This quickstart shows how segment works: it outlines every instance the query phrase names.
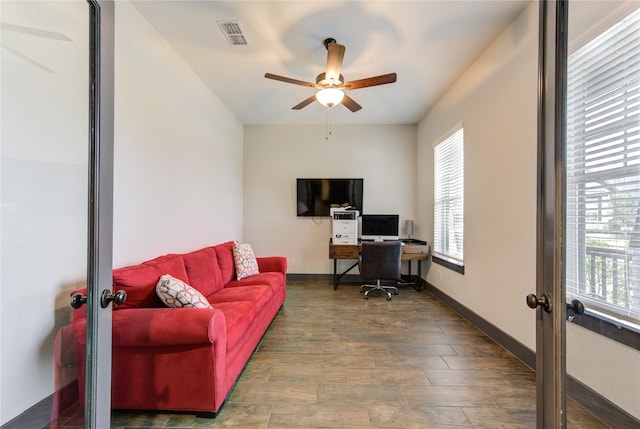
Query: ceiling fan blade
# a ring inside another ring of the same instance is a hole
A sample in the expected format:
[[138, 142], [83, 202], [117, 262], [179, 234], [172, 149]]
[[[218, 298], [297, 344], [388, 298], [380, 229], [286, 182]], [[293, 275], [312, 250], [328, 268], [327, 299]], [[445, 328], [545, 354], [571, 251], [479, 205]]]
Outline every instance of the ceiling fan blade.
[[309, 87], [316, 88], [317, 86], [316, 84], [309, 82], [299, 80], [282, 76], [277, 75], [269, 73], [265, 73], [265, 78], [271, 79], [283, 82]]
[[38, 28], [25, 26], [3, 22], [0, 22], [0, 29], [12, 31], [29, 35], [63, 41], [71, 42], [73, 40], [65, 34], [59, 32], [43, 30]]
[[345, 46], [333, 42], [327, 44], [327, 48], [328, 52], [327, 57], [327, 62], [325, 78], [329, 83], [333, 83], [337, 84], [340, 80], [341, 68], [345, 52]]
[[396, 82], [397, 78], [397, 74], [395, 73], [388, 74], [356, 80], [344, 83], [344, 88], [350, 90], [380, 85], [392, 83]]
[[305, 107], [310, 104], [316, 100], [316, 96], [314, 95], [312, 95], [295, 106], [291, 108], [293, 109], [291, 110], [299, 110]]
[[362, 107], [350, 97], [349, 96], [345, 94], [343, 98], [341, 103], [352, 112], [355, 112], [363, 108]]

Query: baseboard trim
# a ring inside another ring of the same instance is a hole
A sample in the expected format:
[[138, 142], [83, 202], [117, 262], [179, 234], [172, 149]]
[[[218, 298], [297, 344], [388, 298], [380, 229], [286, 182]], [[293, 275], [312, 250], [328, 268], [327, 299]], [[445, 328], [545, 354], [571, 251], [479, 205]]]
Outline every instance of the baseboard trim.
[[[295, 274], [287, 273], [286, 278], [291, 281], [333, 281], [333, 274]], [[359, 277], [356, 275], [345, 275], [344, 278], [355, 277]]]
[[[467, 320], [535, 371], [536, 363], [536, 357], [535, 352], [451, 297], [426, 281], [426, 290]], [[566, 388], [567, 394], [582, 406], [604, 422], [616, 428], [623, 428], [640, 427], [640, 421], [598, 393], [571, 376], [567, 374], [566, 381]]]
[[11, 420], [0, 426], [1, 429], [45, 428], [54, 423], [61, 413], [78, 400], [78, 382], [75, 380], [60, 389], [42, 400]]
[[536, 364], [536, 359], [535, 352], [472, 311], [431, 284], [426, 281], [426, 290], [433, 294], [437, 298], [448, 306], [461, 316], [466, 319], [523, 362], [532, 369], [535, 370]]
[[51, 422], [51, 413], [53, 401], [53, 395], [50, 395], [0, 427], [2, 429], [44, 428]]
[[[333, 274], [287, 274], [287, 280], [294, 281], [304, 281], [333, 282]], [[354, 284], [364, 282], [358, 274], [346, 274], [340, 278], [338, 286], [348, 284]]]

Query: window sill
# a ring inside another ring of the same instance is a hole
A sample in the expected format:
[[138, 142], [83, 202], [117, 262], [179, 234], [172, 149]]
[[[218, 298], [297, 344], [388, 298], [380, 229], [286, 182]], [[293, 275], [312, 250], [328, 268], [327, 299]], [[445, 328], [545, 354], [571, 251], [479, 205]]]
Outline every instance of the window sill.
[[600, 316], [599, 312], [590, 311], [587, 309], [584, 314], [575, 317], [571, 322], [584, 328], [632, 348], [640, 351], [640, 333], [622, 324], [617, 324], [612, 320]]
[[432, 262], [436, 263], [452, 270], [461, 274], [464, 274], [465, 270], [464, 266], [457, 262], [453, 262], [453, 261], [440, 256], [433, 255], [432, 258]]

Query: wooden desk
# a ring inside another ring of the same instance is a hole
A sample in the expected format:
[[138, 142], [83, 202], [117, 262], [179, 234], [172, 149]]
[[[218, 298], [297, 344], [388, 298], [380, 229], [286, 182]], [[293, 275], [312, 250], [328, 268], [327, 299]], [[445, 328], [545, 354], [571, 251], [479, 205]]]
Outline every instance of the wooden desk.
[[[334, 290], [337, 290], [337, 286], [340, 279], [346, 274], [358, 265], [358, 261], [354, 263], [342, 273], [337, 274], [337, 261], [340, 259], [358, 260], [361, 249], [361, 244], [348, 245], [334, 244], [330, 241], [329, 246], [329, 259], [333, 259], [333, 270]], [[418, 261], [418, 277], [415, 283], [417, 290], [420, 290], [421, 266], [420, 261], [428, 259], [430, 254], [430, 247], [426, 242], [418, 240], [404, 241], [402, 240], [405, 244], [402, 248], [402, 255], [401, 260], [409, 262], [409, 277], [411, 277], [411, 261], [415, 260]]]

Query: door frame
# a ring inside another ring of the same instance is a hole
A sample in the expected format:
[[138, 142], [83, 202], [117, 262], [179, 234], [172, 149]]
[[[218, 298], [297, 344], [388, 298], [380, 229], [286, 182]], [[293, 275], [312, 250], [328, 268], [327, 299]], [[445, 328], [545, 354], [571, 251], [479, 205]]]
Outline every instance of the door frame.
[[111, 402], [111, 384], [112, 310], [110, 305], [101, 308], [101, 291], [112, 287], [113, 195], [114, 100], [114, 31], [115, 9], [113, 0], [87, 0], [89, 5], [90, 25], [90, 92], [89, 113], [89, 172], [87, 282], [87, 339], [85, 385], [85, 428], [110, 428]]
[[566, 428], [566, 307], [564, 277], [564, 260], [565, 252], [563, 240], [565, 228], [565, 183], [566, 161], [565, 153], [566, 141], [565, 127], [566, 107], [567, 23], [568, 0], [549, 1], [541, 0], [539, 4], [538, 112], [537, 253], [536, 295], [539, 299], [546, 295], [549, 299], [550, 306], [546, 309], [539, 305], [536, 310], [536, 366], [537, 428]]

